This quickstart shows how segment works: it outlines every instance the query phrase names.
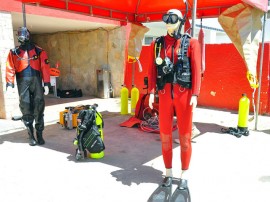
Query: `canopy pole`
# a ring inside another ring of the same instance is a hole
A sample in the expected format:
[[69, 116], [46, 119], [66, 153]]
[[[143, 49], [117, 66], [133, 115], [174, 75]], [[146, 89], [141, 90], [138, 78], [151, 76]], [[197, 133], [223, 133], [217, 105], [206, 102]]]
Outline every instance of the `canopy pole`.
[[263, 63], [264, 49], [264, 45], [265, 29], [266, 20], [267, 16], [266, 17], [267, 13], [265, 11], [264, 16], [263, 24], [262, 39], [261, 55], [260, 58], [260, 66], [259, 79], [259, 83], [257, 99], [256, 111], [255, 124], [255, 130], [257, 130], [258, 119], [258, 115], [260, 103], [261, 84], [262, 72]]
[[194, 37], [195, 37], [195, 22], [196, 18], [197, 6], [197, 0], [193, 0], [193, 4], [192, 19], [192, 25], [191, 36]]
[[22, 7], [23, 19], [23, 27], [26, 27], [26, 16], [25, 7], [25, 3], [22, 3]]

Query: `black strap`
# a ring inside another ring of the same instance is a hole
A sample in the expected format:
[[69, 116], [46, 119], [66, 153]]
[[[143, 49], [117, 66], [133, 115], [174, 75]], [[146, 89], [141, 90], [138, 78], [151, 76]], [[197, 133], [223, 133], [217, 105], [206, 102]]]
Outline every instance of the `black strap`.
[[178, 52], [178, 60], [182, 60], [182, 61], [186, 60], [187, 54], [189, 45], [190, 39], [191, 38], [189, 34], [185, 33], [182, 37], [181, 42], [181, 48]]
[[164, 41], [164, 37], [162, 36], [155, 39], [157, 40], [155, 40], [156, 46], [156, 50], [155, 51], [157, 57], [159, 50], [159, 47], [161, 51], [161, 49]]
[[221, 132], [226, 133], [233, 135], [238, 138], [240, 138], [242, 135], [247, 136], [249, 135], [249, 131], [247, 130], [241, 130], [238, 128], [228, 127], [230, 128], [221, 128]]

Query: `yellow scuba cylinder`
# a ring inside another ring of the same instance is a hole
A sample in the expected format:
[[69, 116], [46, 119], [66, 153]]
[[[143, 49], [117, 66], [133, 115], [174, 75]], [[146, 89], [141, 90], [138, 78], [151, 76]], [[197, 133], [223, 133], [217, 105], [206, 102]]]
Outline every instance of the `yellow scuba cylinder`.
[[242, 96], [240, 100], [239, 101], [238, 118], [238, 129], [242, 130], [243, 131], [247, 130], [248, 128], [248, 121], [249, 111], [250, 101], [248, 97], [247, 98], [246, 94], [242, 94]]
[[[98, 126], [102, 141], [104, 141], [103, 123], [102, 116], [99, 112], [96, 112], [96, 125]], [[99, 152], [101, 153], [89, 153], [89, 158], [99, 159], [104, 157], [105, 154], [104, 151]]]
[[125, 85], [124, 83], [122, 86], [122, 88], [120, 93], [121, 95], [121, 112], [119, 112], [123, 115], [128, 114], [128, 93], [129, 95], [128, 89]]
[[135, 115], [136, 104], [137, 104], [139, 97], [139, 90], [134, 84], [131, 91], [131, 115]]

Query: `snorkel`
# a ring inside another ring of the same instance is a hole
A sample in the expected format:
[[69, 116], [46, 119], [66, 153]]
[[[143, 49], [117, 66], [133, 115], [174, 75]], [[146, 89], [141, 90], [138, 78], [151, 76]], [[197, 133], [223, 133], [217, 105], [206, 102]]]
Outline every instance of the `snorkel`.
[[185, 13], [183, 17], [180, 21], [180, 24], [177, 30], [174, 32], [173, 37], [176, 39], [180, 39], [181, 37], [181, 30], [183, 25], [185, 24], [188, 11], [188, 4], [187, 0], [183, 0], [185, 4]]

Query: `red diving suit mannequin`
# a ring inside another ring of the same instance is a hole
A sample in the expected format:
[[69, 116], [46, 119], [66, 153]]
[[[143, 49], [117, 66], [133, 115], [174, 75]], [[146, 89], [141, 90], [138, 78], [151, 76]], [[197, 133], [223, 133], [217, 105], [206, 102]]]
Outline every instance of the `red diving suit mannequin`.
[[[152, 58], [149, 70], [148, 71], [149, 89], [150, 94], [149, 101], [149, 107], [153, 109], [154, 98], [154, 94], [156, 87], [158, 88], [159, 102], [159, 118], [160, 134], [162, 146], [162, 153], [166, 171], [166, 176], [162, 184], [170, 184], [172, 179], [172, 124], [174, 113], [176, 114], [177, 118], [178, 129], [181, 151], [181, 159], [182, 167], [180, 175], [180, 179], [186, 179], [185, 171], [188, 170], [190, 162], [192, 149], [191, 147], [192, 119], [193, 111], [197, 104], [197, 98], [200, 92], [201, 78], [201, 55], [199, 42], [195, 38], [190, 38], [187, 50], [187, 56], [189, 59], [191, 75], [190, 79], [191, 81], [189, 87], [184, 87], [175, 80], [176, 63], [178, 62], [178, 52], [180, 48], [182, 38], [176, 36], [176, 30], [181, 29], [180, 22], [183, 18], [181, 12], [175, 9], [171, 9], [163, 16], [163, 20], [166, 24], [167, 30], [167, 35], [163, 38], [161, 50], [156, 51], [156, 45], [155, 41], [151, 44], [152, 48]], [[157, 64], [161, 64], [161, 62], [166, 60], [165, 58], [169, 59], [169, 63], [173, 64], [172, 76], [164, 82], [164, 84], [160, 90], [159, 85], [159, 72]], [[176, 19], [173, 19], [173, 15], [177, 15]], [[187, 187], [187, 180], [185, 180], [186, 185]]]
[[[22, 27], [18, 29], [18, 39], [20, 46], [13, 49], [9, 52], [6, 65], [6, 81], [7, 91], [11, 91], [11, 88], [14, 88], [14, 81], [16, 76], [18, 90], [20, 102], [19, 106], [22, 113], [22, 120], [27, 128], [29, 136], [29, 144], [32, 146], [37, 145], [35, 144], [43, 145], [45, 142], [42, 136], [42, 133], [44, 129], [44, 115], [45, 103], [43, 94], [47, 95], [49, 91], [50, 80], [50, 76], [49, 69], [50, 67], [48, 58], [46, 52], [41, 48], [37, 46], [30, 41], [30, 33], [26, 27]], [[35, 119], [35, 125], [37, 140], [35, 139], [34, 134], [33, 123]], [[44, 89], [43, 91], [42, 79], [44, 83]]]

